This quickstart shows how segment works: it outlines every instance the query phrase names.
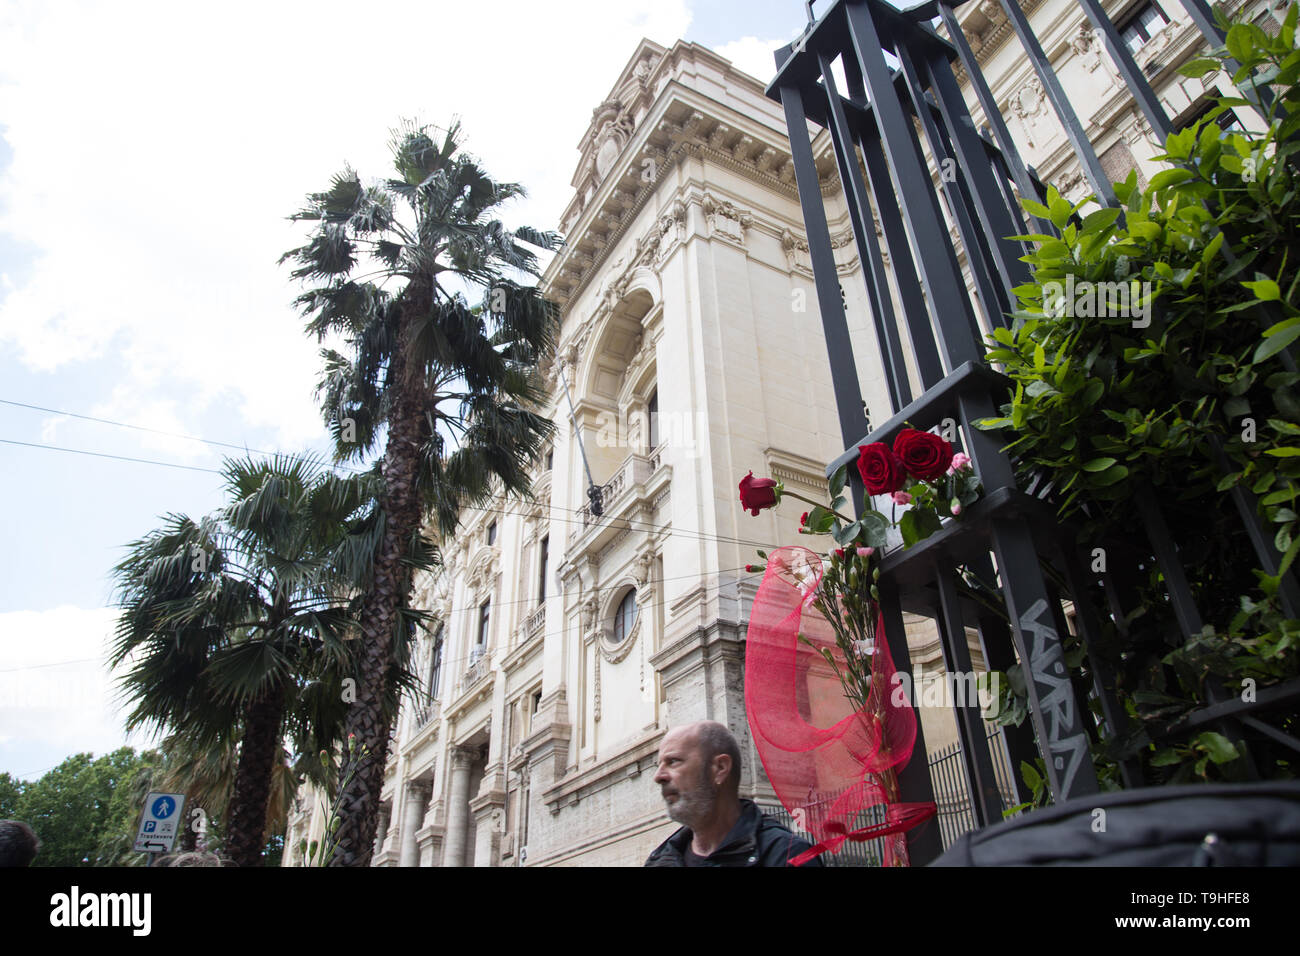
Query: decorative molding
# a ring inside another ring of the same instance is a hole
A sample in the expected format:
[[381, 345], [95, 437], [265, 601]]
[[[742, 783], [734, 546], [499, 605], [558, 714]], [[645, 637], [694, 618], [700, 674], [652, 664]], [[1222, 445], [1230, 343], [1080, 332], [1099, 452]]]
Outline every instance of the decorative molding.
[[825, 494], [827, 483], [825, 475], [825, 466], [813, 460], [775, 448], [766, 448], [764, 452], [770, 474], [786, 483], [795, 483], [816, 491], [820, 494]]
[[754, 217], [748, 211], [740, 209], [729, 201], [720, 199], [710, 192], [705, 191], [701, 204], [711, 236], [723, 239], [744, 248], [745, 244], [745, 230], [754, 224]]

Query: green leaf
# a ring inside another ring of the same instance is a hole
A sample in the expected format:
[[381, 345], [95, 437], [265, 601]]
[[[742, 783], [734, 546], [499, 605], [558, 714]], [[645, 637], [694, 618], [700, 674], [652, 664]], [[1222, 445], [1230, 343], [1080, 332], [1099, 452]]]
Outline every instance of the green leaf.
[[1226, 37], [1226, 48], [1233, 58], [1244, 64], [1251, 56], [1252, 48], [1249, 31], [1244, 24], [1234, 24], [1228, 31]]
[[1291, 326], [1281, 331], [1277, 331], [1258, 346], [1252, 359], [1252, 363], [1259, 363], [1286, 349], [1300, 334], [1300, 318], [1294, 320]]
[[1208, 731], [1197, 736], [1193, 742], [1193, 745], [1205, 750], [1212, 761], [1216, 764], [1229, 763], [1239, 758], [1240, 755], [1235, 745], [1224, 736], [1216, 732]]
[[1170, 748], [1161, 751], [1151, 758], [1150, 762], [1153, 767], [1171, 766], [1180, 763], [1182, 758], [1175, 750]]
[[1048, 197], [1049, 201], [1050, 218], [1053, 224], [1057, 229], [1064, 230], [1069, 223], [1070, 218], [1073, 213], [1073, 206], [1059, 195], [1054, 187], [1049, 187]]
[[[1021, 199], [1021, 204], [1023, 208], [1033, 216], [1044, 221], [1051, 219], [1051, 211], [1044, 205], [1038, 202], [1028, 199]], [[1046, 238], [1056, 238], [1054, 237], [1043, 237]]]
[[1093, 485], [1104, 486], [1109, 486], [1118, 483], [1128, 476], [1129, 472], [1128, 468], [1123, 465], [1114, 465], [1097, 475], [1093, 480]]
[[1153, 176], [1148, 187], [1149, 191], [1158, 191], [1187, 181], [1194, 177], [1194, 173], [1190, 170], [1182, 168], [1174, 168], [1161, 171]]
[[808, 513], [808, 518], [804, 526], [810, 532], [816, 534], [825, 534], [830, 532], [835, 520], [834, 513], [819, 505], [813, 507]]
[[1021, 760], [1020, 767], [1022, 778], [1026, 784], [1032, 790], [1039, 790], [1043, 785], [1043, 781], [1037, 770], [1026, 761]]
[[831, 477], [829, 484], [830, 498], [835, 499], [840, 495], [847, 483], [848, 471], [848, 462], [839, 468]]
[[1109, 457], [1094, 458], [1082, 465], [1083, 470], [1089, 472], [1101, 472], [1106, 470], [1116, 464], [1116, 459]]
[[1300, 538], [1295, 538], [1287, 549], [1280, 564], [1278, 572], [1279, 577], [1286, 574], [1289, 570], [1297, 555], [1300, 550]]
[[1113, 224], [1120, 215], [1120, 210], [1116, 208], [1105, 208], [1093, 212], [1086, 217], [1083, 222], [1083, 227], [1081, 235], [1090, 235], [1101, 232]]
[[1265, 453], [1272, 456], [1281, 458], [1300, 457], [1300, 447], [1288, 446], [1284, 447], [1266, 449]]
[[856, 537], [861, 527], [859, 520], [836, 530], [833, 534], [834, 540], [842, 547], [847, 547]]
[[1188, 62], [1178, 69], [1179, 74], [1192, 78], [1198, 79], [1220, 68], [1221, 64], [1218, 60], [1211, 58], [1196, 58]]
[[857, 522], [864, 534], [867, 546], [883, 549], [888, 545], [888, 532], [891, 525], [888, 519], [882, 514], [870, 510], [865, 512]]
[[1232, 419], [1237, 419], [1250, 413], [1250, 405], [1248, 400], [1243, 397], [1235, 397], [1226, 401], [1223, 407], [1225, 415]]
[[1243, 286], [1254, 292], [1257, 298], [1263, 301], [1276, 301], [1280, 299], [1280, 290], [1277, 282], [1271, 279], [1261, 279], [1263, 280], [1242, 282]]

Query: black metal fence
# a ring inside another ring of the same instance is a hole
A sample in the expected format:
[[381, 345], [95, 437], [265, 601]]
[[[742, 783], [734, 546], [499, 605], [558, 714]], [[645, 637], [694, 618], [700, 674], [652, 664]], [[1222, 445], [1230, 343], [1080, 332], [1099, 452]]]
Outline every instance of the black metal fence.
[[[962, 747], [959, 741], [935, 750], [929, 756], [928, 762], [938, 813], [936, 819], [927, 823], [925, 827], [936, 827], [944, 850], [965, 833], [976, 828], [976, 819], [962, 761]], [[882, 839], [860, 842], [846, 842], [834, 853], [824, 854], [821, 859], [827, 867], [866, 867], [883, 865], [884, 849]], [[1002, 799], [1008, 808], [1014, 807], [1015, 789], [1009, 759], [999, 729], [987, 729], [986, 740], [994, 758], [994, 772]], [[781, 806], [763, 804], [762, 811], [776, 818], [798, 835], [811, 840], [808, 831]], [[816, 821], [820, 808], [829, 806], [838, 794], [821, 794], [807, 806], [807, 822]], [[876, 806], [862, 814], [858, 827], [883, 822], [883, 808]]]
[[[784, 108], [845, 452], [827, 466], [827, 475], [856, 459], [859, 444], [890, 442], [904, 427], [935, 428], [951, 418], [985, 488], [984, 499], [917, 546], [887, 554], [880, 570], [881, 607], [894, 661], [910, 672], [903, 616], [908, 611], [936, 620], [949, 673], [973, 672], [965, 628], [977, 628], [987, 668], [1003, 672], [1019, 662], [1024, 668], [1031, 720], [995, 735], [1001, 756], [990, 749], [976, 702], [954, 707], [960, 743], [949, 753], [930, 754], [931, 768], [916, 759], [900, 775], [904, 801], [935, 800], [933, 770], [969, 782], [969, 815], [948, 829], [997, 823], [1007, 805], [1031, 799], [1017, 773], [1008, 780], [997, 768], [1043, 759], [1050, 791], [1056, 801], [1097, 792], [1100, 787], [1089, 751], [1100, 735], [1123, 734], [1129, 720], [1096, 648], [1102, 619], [1121, 623], [1135, 604], [1121, 572], [1086, 573], [1071, 531], [1059, 524], [1042, 488], [1017, 486], [1013, 462], [1001, 450], [1002, 438], [975, 428], [1007, 393], [1006, 380], [984, 361], [984, 333], [1009, 322], [1017, 287], [1029, 280], [1023, 243], [1007, 237], [1033, 232], [1053, 234], [1051, 223], [1027, 222], [1016, 196], [1042, 196], [1042, 185], [1021, 158], [953, 11], [960, 2], [931, 2], [904, 12], [881, 0], [834, 0], [796, 43], [777, 53], [778, 73], [766, 92]], [[871, 309], [893, 416], [864, 435], [863, 403], [807, 122], [829, 129]], [[1127, 572], [1158, 565], [1184, 641], [1201, 632], [1202, 622], [1157, 496], [1148, 488], [1134, 502], [1146, 540], [1129, 549]], [[1049, 60], [1016, 0], [998, 0], [1101, 204], [1116, 206], [1115, 194]], [[1168, 132], [1171, 120], [1098, 0], [1081, 0], [1081, 5], [1154, 131]], [[1300, 742], [1257, 719], [1265, 698], [1243, 703], [1211, 685], [1208, 706], [1191, 716], [1189, 726], [1217, 730], [1235, 742], [1243, 739], [1243, 725], [1297, 750]], [[1253, 495], [1239, 487], [1232, 496], [1262, 569], [1276, 575], [1280, 557], [1261, 528]], [[954, 577], [961, 566], [999, 587], [1007, 619], [965, 598]], [[1090, 682], [1067, 667], [1063, 646], [1065, 601], [1074, 602]], [[914, 864], [934, 858], [949, 838], [942, 828], [922, 827], [908, 840]], [[991, 139], [975, 130], [953, 64], [961, 63], [991, 128]], [[1211, 45], [1223, 44], [1206, 2], [1182, 0]], [[1283, 584], [1283, 606], [1290, 617], [1300, 608], [1300, 591], [1292, 573]], [[1119, 766], [1125, 787], [1146, 783], [1131, 760]], [[855, 506], [863, 508], [863, 484], [850, 467]], [[847, 88], [840, 92], [831, 66], [838, 59]], [[1090, 719], [1089, 698], [1099, 701], [1101, 722]], [[942, 19], [951, 39], [942, 38], [931, 24]], [[1059, 577], [1043, 575], [1042, 560], [1059, 569]], [[914, 396], [912, 367], [921, 393]]]

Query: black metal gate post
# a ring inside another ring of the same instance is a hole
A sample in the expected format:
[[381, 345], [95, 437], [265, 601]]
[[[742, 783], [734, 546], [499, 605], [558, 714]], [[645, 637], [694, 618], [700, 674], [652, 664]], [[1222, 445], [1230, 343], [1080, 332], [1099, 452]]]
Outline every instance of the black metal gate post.
[[1111, 183], [1102, 169], [1098, 158], [1084, 132], [1076, 112], [1071, 105], [1049, 60], [1020, 7], [1018, 0], [999, 0], [1002, 7], [1027, 54], [1076, 154], [1095, 194], [1103, 205], [1113, 207], [1118, 205]]
[[[1226, 38], [1215, 22], [1210, 6], [1203, 0], [1181, 0], [1183, 6], [1211, 47], [1220, 48], [1225, 46]], [[1250, 84], [1238, 86], [1245, 98], [1249, 100], [1262, 117], [1267, 119], [1274, 100], [1273, 91], [1267, 86], [1256, 86]], [[1241, 66], [1236, 60], [1229, 58], [1226, 62], [1227, 70], [1234, 74]]]
[[[863, 419], [863, 403], [843, 301], [840, 293], [827, 220], [820, 196], [820, 185], [807, 129], [802, 94], [794, 85], [781, 88], [781, 98], [786, 116], [793, 164], [811, 258], [814, 265], [814, 282], [829, 354], [832, 382], [838, 410], [842, 440], [847, 444], [861, 431]], [[861, 508], [860, 478], [854, 484], [856, 508]]]
[[[909, 686], [916, 688], [899, 595], [896, 586], [883, 576], [879, 583], [879, 601], [887, 644], [897, 672], [904, 674]], [[915, 758], [927, 754], [922, 724], [918, 717], [914, 756], [897, 774], [902, 802], [929, 803], [936, 801], [928, 760]], [[943, 851], [942, 835], [938, 825], [932, 821], [907, 832], [906, 837], [910, 860], [913, 865], [925, 865], [939, 856]]]
[[892, 307], [892, 298], [881, 262], [877, 273], [879, 251], [874, 232], [874, 220], [863, 218], [871, 214], [871, 205], [846, 118], [828, 61], [820, 55], [819, 62], [826, 89], [830, 121], [834, 128], [833, 145], [842, 182], [847, 196], [851, 226], [860, 259], [871, 264], [863, 273], [872, 305], [873, 319], [884, 360], [884, 368], [891, 404], [891, 415], [912, 401], [906, 365]]
[[[986, 119], [993, 133], [996, 143], [1004, 158], [1023, 198], [1037, 198], [1038, 192], [1032, 180], [1027, 166], [1022, 159], [975, 56], [958, 23], [951, 3], [941, 2], [936, 7], [971, 82]], [[1051, 222], [1034, 218], [1034, 231], [1043, 234], [1056, 234]]]
[[945, 665], [945, 689], [951, 688], [954, 696], [952, 704], [955, 714], [977, 824], [982, 827], [1001, 820], [1002, 803], [988, 745], [988, 735], [984, 728], [978, 700], [971, 701], [966, 696], [974, 670], [967, 643], [963, 616], [951, 576], [952, 570], [935, 563], [933, 570], [939, 601], [940, 617], [938, 621]]
[[892, 193], [888, 193], [890, 180], [888, 168], [876, 130], [860, 132], [858, 140], [875, 196], [884, 197], [877, 202], [882, 228], [899, 292], [903, 314], [909, 330], [909, 336], [923, 391], [939, 383], [944, 374], [932, 326], [929, 322], [920, 279], [899, 207], [893, 200]]
[[[926, 299], [904, 303], [914, 346], [932, 330], [948, 374], [941, 382], [927, 381], [924, 393], [861, 441], [889, 440], [906, 424], [924, 428], [954, 414], [962, 427], [973, 463], [987, 490], [981, 503], [984, 544], [973, 543], [965, 526], [954, 525], [924, 553], [890, 553], [882, 567], [881, 582], [891, 636], [898, 641], [902, 607], [913, 599], [897, 587], [903, 580], [936, 589], [952, 667], [969, 667], [961, 608], [948, 572], [917, 572], [916, 560], [949, 568], [992, 551], [996, 556], [1013, 642], [1026, 671], [1031, 715], [1053, 794], [1059, 801], [1098, 790], [1082, 709], [1073, 688], [1028, 518], [1020, 512], [1012, 467], [994, 437], [975, 428], [974, 422], [994, 415], [992, 394], [1005, 383], [982, 364], [982, 337], [929, 167], [911, 123], [918, 118], [937, 163], [951, 153], [960, 161], [949, 193], [966, 251], [970, 278], [987, 310], [1006, 298], [1015, 278], [1023, 275], [1005, 231], [1014, 228], [984, 148], [955, 85], [935, 77], [957, 56], [933, 31], [914, 23], [880, 0], [838, 0], [778, 63], [778, 76], [767, 92], [785, 107], [802, 206], [808, 219], [809, 244], [819, 288], [837, 281], [805, 123], [810, 118], [828, 127], [842, 167], [850, 164], [854, 142], [844, 142], [847, 124], [862, 146], [873, 196], [867, 197], [851, 175], [845, 178], [845, 201], [858, 205], [855, 224], [871, 223], [870, 198], [880, 210], [892, 254], [904, 237], [891, 233], [885, 210], [896, 205], [906, 218], [906, 238]], [[969, 707], [959, 716], [980, 822], [996, 820], [1001, 803], [986, 744], [978, 746], [971, 725], [980, 723]], [[869, 106], [846, 108], [828, 75], [831, 62], [842, 54], [851, 91], [862, 90]], [[828, 469], [828, 473], [855, 457], [856, 436], [845, 433], [845, 452]], [[837, 295], [832, 309], [822, 309], [824, 321], [844, 322]], [[884, 57], [891, 48], [903, 68], [895, 76]], [[826, 97], [825, 113], [811, 115], [804, 106]], [[828, 346], [839, 332], [828, 325]], [[905, 640], [896, 659], [907, 661]]]

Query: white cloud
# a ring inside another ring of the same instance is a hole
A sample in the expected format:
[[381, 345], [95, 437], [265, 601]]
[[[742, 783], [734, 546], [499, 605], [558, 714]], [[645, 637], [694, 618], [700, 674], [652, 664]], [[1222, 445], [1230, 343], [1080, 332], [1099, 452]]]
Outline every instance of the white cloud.
[[754, 36], [747, 36], [715, 48], [715, 52], [731, 61], [737, 68], [749, 74], [766, 85], [776, 74], [774, 51], [790, 42], [791, 38], [777, 39], [760, 39]]
[[122, 387], [95, 414], [165, 423], [157, 427], [193, 433], [199, 415], [229, 408], [232, 439], [253, 427], [269, 427], [289, 447], [322, 432], [312, 393], [318, 368], [317, 345], [305, 338], [291, 302], [295, 289], [275, 259], [305, 236], [304, 228], [284, 221], [307, 192], [323, 188], [347, 160], [367, 176], [388, 174], [387, 132], [403, 116], [444, 124], [456, 113], [464, 119], [469, 147], [497, 177], [523, 182], [534, 194], [514, 211], [518, 221], [552, 228], [568, 197], [577, 139], [641, 35], [670, 44], [690, 23], [685, 0], [634, 0], [616, 6], [599, 2], [373, 3], [359, 17], [354, 3], [229, 3], [217, 8], [170, 3], [11, 3], [0, 17], [0, 115], [13, 157], [0, 179], [0, 229], [36, 249], [34, 262], [0, 302], [0, 339], [29, 369], [67, 371], [95, 358], [120, 362]]
[[2, 768], [13, 773], [25, 773], [31, 779], [75, 753], [86, 751], [101, 754], [125, 745], [141, 746], [145, 741], [141, 735], [128, 736], [123, 728], [123, 712], [115, 700], [116, 686], [105, 665], [106, 652], [119, 612], [114, 608], [86, 609], [66, 606], [44, 611], [20, 611], [0, 614], [0, 726], [6, 731], [0, 743], [7, 748], [18, 741], [25, 760], [41, 766], [11, 766]]

